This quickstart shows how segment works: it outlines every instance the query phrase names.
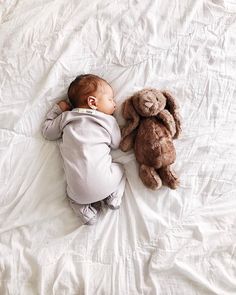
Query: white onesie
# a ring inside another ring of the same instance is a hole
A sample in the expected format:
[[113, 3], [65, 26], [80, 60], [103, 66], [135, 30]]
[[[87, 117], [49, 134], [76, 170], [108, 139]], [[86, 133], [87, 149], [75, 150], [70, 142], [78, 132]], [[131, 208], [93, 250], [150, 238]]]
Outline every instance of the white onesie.
[[116, 120], [112, 115], [108, 115], [96, 110], [80, 108], [76, 108], [71, 111], [62, 112], [57, 103], [47, 114], [46, 119], [42, 127], [43, 136], [49, 140], [56, 140], [61, 138], [59, 145], [64, 164], [64, 168], [67, 182], [67, 195], [78, 204], [87, 204], [96, 202], [106, 198], [112, 193], [119, 190], [119, 187], [122, 187], [122, 195], [124, 190], [124, 185], [120, 185], [124, 180], [124, 172], [123, 168], [120, 164], [112, 162], [112, 158], [110, 154], [110, 149], [118, 149], [121, 138], [120, 130]]

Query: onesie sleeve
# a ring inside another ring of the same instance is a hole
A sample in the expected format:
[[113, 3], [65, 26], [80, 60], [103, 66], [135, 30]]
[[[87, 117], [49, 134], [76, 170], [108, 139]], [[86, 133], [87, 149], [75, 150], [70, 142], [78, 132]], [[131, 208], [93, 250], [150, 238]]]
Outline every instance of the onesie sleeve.
[[61, 124], [62, 118], [63, 113], [59, 106], [60, 105], [55, 104], [49, 112], [47, 113], [46, 118], [43, 124], [42, 125], [42, 133], [45, 138], [49, 140], [56, 140], [60, 138], [62, 134]]
[[109, 146], [113, 149], [118, 149], [121, 139], [121, 134], [119, 126], [115, 118], [114, 119], [114, 123], [111, 135], [111, 146]]

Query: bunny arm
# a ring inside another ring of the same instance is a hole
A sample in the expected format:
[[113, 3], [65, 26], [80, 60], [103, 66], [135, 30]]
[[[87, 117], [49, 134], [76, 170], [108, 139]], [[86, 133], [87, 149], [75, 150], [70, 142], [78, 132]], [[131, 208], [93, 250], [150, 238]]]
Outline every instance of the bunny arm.
[[159, 120], [160, 118], [162, 122], [168, 130], [169, 130], [172, 137], [172, 139], [175, 135], [176, 133], [176, 124], [174, 119], [172, 115], [168, 110], [165, 109], [163, 110], [162, 111], [158, 113], [157, 117]]
[[174, 119], [176, 127], [176, 132], [173, 137], [174, 139], [178, 138], [182, 130], [181, 122], [181, 118], [179, 112], [179, 105], [175, 98], [172, 95], [169, 91], [164, 90], [162, 93], [166, 98], [166, 108], [172, 115]]
[[132, 133], [121, 139], [119, 147], [123, 152], [126, 152], [132, 149], [134, 146], [135, 139], [137, 132], [135, 129]]

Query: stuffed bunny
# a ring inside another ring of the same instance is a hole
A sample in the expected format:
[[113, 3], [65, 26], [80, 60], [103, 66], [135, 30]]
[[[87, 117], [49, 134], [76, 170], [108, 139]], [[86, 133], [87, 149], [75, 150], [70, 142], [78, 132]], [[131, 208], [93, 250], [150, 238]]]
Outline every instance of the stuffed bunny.
[[144, 89], [137, 92], [123, 103], [123, 117], [127, 120], [127, 124], [121, 129], [122, 137], [120, 147], [122, 151], [127, 151], [134, 147], [135, 157], [140, 164], [139, 175], [144, 184], [151, 189], [159, 189], [164, 184], [168, 186], [172, 189], [176, 189], [179, 184], [179, 180], [170, 165], [175, 162], [176, 156], [175, 147], [174, 149], [173, 140], [179, 137], [181, 130], [181, 122], [179, 112], [179, 107], [173, 96], [168, 91], [161, 91], [154, 89]]

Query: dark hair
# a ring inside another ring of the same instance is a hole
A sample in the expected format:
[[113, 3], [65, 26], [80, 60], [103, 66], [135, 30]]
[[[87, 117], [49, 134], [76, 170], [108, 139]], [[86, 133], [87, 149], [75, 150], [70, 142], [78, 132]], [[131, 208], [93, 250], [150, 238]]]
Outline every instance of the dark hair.
[[86, 101], [87, 96], [91, 94], [97, 90], [98, 86], [102, 84], [102, 82], [104, 82], [108, 84], [109, 83], [102, 78], [96, 75], [90, 74], [84, 74], [78, 76], [73, 80], [69, 86], [68, 91], [68, 97], [71, 104], [74, 108], [84, 105]]

